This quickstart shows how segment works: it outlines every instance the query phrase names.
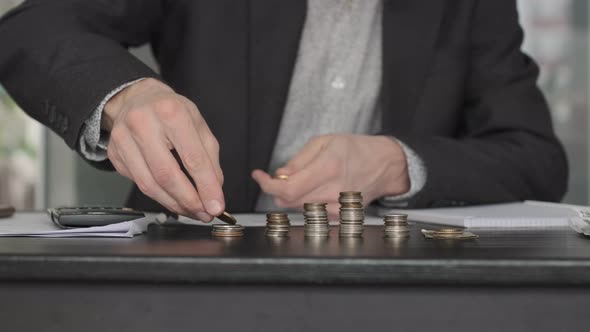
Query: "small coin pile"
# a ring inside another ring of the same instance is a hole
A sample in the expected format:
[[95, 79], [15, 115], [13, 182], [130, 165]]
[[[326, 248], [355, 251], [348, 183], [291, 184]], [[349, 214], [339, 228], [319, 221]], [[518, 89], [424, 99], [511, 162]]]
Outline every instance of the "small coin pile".
[[421, 231], [426, 238], [437, 239], [473, 239], [478, 238], [478, 235], [460, 228], [440, 228], [442, 229], [432, 230], [422, 229]]
[[399, 238], [408, 237], [410, 234], [410, 229], [407, 220], [408, 215], [404, 214], [389, 214], [384, 217], [384, 233], [386, 238]]
[[363, 232], [364, 215], [363, 200], [361, 192], [354, 192], [350, 191], [348, 192], [341, 192], [339, 196], [340, 210], [340, 226], [339, 233], [340, 237], [361, 237]]
[[240, 237], [244, 235], [244, 227], [241, 225], [237, 224], [233, 225], [223, 224], [214, 224], [212, 227], [212, 235], [215, 237], [230, 237], [228, 238], [236, 237]]
[[329, 226], [328, 215], [326, 207], [327, 203], [304, 203], [304, 221], [305, 219], [304, 233], [306, 237], [325, 237], [329, 235]]
[[269, 214], [268, 212], [266, 222], [267, 220], [265, 235], [271, 237], [287, 237], [290, 227], [290, 221], [286, 213], [280, 213], [274, 212]]

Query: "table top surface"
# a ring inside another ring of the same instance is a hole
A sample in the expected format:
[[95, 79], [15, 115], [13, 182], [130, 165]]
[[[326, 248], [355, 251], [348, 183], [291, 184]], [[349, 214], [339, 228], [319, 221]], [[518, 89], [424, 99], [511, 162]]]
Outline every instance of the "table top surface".
[[269, 238], [264, 235], [264, 227], [247, 227], [244, 237], [229, 240], [211, 237], [209, 226], [151, 226], [146, 234], [130, 239], [108, 238], [0, 238], [0, 280], [17, 280], [115, 282], [213, 283], [334, 284], [382, 284], [529, 285], [590, 286], [590, 238], [566, 229], [519, 229], [472, 230], [480, 236], [472, 240], [427, 240], [419, 231], [425, 225], [411, 224], [411, 237], [404, 239], [385, 239], [382, 226], [365, 226], [363, 237], [358, 239], [339, 238], [337, 226], [332, 226], [329, 238], [305, 238], [302, 226], [292, 226], [288, 238]]

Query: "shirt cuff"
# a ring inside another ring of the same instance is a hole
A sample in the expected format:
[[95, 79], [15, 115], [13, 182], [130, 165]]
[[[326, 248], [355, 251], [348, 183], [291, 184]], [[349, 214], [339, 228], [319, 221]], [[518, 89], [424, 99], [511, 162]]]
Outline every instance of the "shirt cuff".
[[391, 138], [396, 140], [400, 145], [406, 157], [408, 168], [408, 172], [410, 183], [410, 188], [408, 192], [400, 195], [386, 196], [379, 199], [379, 204], [388, 207], [406, 207], [409, 199], [410, 199], [423, 189], [427, 179], [427, 171], [423, 161], [412, 149], [402, 142], [394, 138]]
[[89, 118], [85, 121], [79, 141], [80, 154], [87, 160], [99, 162], [108, 159], [107, 154], [107, 149], [110, 137], [109, 133], [101, 130], [101, 123], [102, 113], [107, 102], [115, 95], [127, 87], [140, 81], [146, 78], [142, 78], [126, 83], [109, 92], [94, 111]]

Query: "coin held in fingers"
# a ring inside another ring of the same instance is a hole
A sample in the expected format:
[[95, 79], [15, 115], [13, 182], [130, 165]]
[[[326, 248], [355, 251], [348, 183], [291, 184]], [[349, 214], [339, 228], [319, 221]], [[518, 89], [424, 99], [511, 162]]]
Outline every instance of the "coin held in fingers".
[[220, 215], [216, 217], [216, 218], [228, 224], [233, 225], [237, 224], [237, 220], [231, 214], [226, 211], [225, 211]]

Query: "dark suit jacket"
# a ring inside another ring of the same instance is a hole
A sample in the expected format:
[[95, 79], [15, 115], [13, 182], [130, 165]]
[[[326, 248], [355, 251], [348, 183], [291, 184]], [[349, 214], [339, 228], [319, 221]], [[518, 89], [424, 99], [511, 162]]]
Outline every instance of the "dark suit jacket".
[[[115, 0], [107, 1], [64, 0], [60, 1], [28, 1], [5, 16], [0, 23], [0, 81], [26, 112], [61, 135], [70, 147], [76, 148], [83, 122], [110, 90], [122, 84], [140, 77], [158, 77], [196, 103], [221, 145], [221, 163], [225, 176], [224, 190], [229, 211], [251, 211], [260, 189], [250, 178], [251, 169], [267, 167], [284, 108], [306, 12], [306, 0], [177, 0]], [[515, 0], [384, 0], [383, 19], [383, 78], [382, 87], [383, 133], [399, 137], [423, 159], [427, 168], [427, 181], [423, 190], [409, 201], [409, 207], [421, 207], [534, 199], [555, 201], [560, 199], [566, 190], [567, 165], [563, 150], [553, 132], [547, 105], [536, 84], [538, 69], [532, 60], [520, 51], [523, 34], [518, 24]], [[150, 42], [161, 69], [159, 76], [128, 53], [126, 48]], [[130, 202], [134, 207], [155, 208], [154, 203], [134, 190]]]

